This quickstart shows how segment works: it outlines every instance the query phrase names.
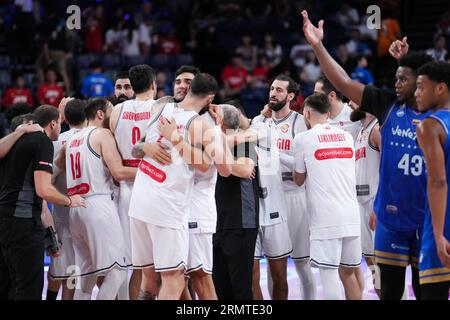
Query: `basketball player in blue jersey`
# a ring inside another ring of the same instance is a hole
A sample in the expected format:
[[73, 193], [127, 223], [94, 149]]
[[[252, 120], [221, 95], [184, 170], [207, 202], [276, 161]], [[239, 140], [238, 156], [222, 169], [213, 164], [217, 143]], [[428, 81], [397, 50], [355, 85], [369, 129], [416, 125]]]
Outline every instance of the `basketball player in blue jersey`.
[[419, 110], [426, 111], [430, 109], [435, 112], [421, 122], [417, 130], [418, 143], [423, 152], [426, 161], [428, 198], [429, 204], [425, 219], [419, 263], [421, 292], [423, 299], [442, 300], [448, 300], [450, 284], [450, 210], [447, 200], [449, 191], [447, 182], [450, 178], [450, 139], [449, 135], [450, 125], [450, 64], [443, 62], [430, 62], [418, 69], [417, 88], [415, 94]]
[[418, 258], [420, 250], [421, 236], [426, 209], [426, 173], [424, 161], [416, 141], [416, 125], [428, 116], [429, 112], [423, 113], [417, 110], [417, 106], [414, 96], [417, 69], [432, 59], [422, 53], [409, 53], [402, 56], [398, 62], [395, 87], [396, 96], [370, 85], [364, 85], [351, 79], [337, 62], [332, 58], [323, 45], [323, 19], [316, 28], [308, 18], [308, 13], [303, 10], [303, 30], [306, 38], [312, 47], [324, 73], [333, 85], [347, 97], [361, 107], [360, 109], [376, 116], [381, 126], [382, 144], [379, 185], [374, 204], [374, 210], [378, 218], [375, 235], [375, 248], [376, 262], [380, 270], [381, 299], [401, 299], [404, 289], [406, 267], [411, 263], [413, 276], [413, 287], [416, 298], [421, 299], [418, 269]]

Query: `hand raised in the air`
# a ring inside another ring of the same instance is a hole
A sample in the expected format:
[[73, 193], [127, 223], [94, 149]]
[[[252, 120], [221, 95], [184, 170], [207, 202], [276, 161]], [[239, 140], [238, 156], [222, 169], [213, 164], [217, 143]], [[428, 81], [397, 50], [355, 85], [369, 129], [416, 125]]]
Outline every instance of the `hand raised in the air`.
[[308, 14], [306, 10], [302, 10], [301, 14], [303, 18], [303, 31], [306, 39], [311, 46], [313, 46], [317, 45], [322, 42], [324, 34], [323, 27], [324, 21], [320, 20], [318, 24], [318, 27], [315, 27], [309, 19]]

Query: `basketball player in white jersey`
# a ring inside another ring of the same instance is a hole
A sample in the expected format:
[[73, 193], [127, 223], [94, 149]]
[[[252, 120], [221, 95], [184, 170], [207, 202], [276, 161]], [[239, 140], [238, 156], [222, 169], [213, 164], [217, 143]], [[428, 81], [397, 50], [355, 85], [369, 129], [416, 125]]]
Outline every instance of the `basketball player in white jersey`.
[[129, 72], [127, 71], [123, 71], [118, 73], [117, 73], [115, 77], [114, 90], [114, 97], [116, 98], [117, 104], [119, 104], [127, 100], [133, 99], [133, 98], [135, 94], [129, 78]]
[[[127, 100], [115, 106], [111, 115], [110, 122], [110, 128], [116, 140], [118, 149], [122, 157], [122, 162], [124, 166], [137, 168], [141, 159], [136, 159], [132, 154], [132, 148], [145, 135], [145, 131], [150, 121], [151, 115], [150, 111], [153, 104], [157, 89], [155, 79], [156, 76], [154, 71], [149, 65], [138, 65], [130, 68], [128, 79], [132, 86], [136, 95], [135, 99]], [[127, 265], [131, 266], [131, 244], [129, 220], [128, 214], [130, 199], [134, 181], [122, 181], [120, 184], [118, 204], [119, 214], [126, 246]], [[128, 299], [126, 292], [129, 292], [129, 299], [133, 300], [137, 299], [142, 278], [141, 270], [137, 269], [132, 272], [129, 284], [129, 288], [122, 288], [119, 292], [119, 299]]]
[[[334, 127], [327, 123], [330, 107], [327, 97], [322, 94], [314, 94], [305, 100], [304, 114], [306, 125], [311, 129], [296, 136], [294, 141], [295, 155], [295, 163], [294, 182], [300, 186], [306, 183], [306, 191], [308, 211], [310, 218], [311, 244], [311, 265], [319, 268], [325, 299], [341, 299], [338, 267], [343, 266], [350, 268], [359, 267], [361, 262], [360, 217], [355, 187], [356, 183], [354, 147], [353, 139], [349, 133], [341, 129]], [[363, 297], [356, 277], [350, 277], [348, 286], [354, 295], [346, 298], [359, 299]]]
[[351, 122], [350, 115], [353, 110], [348, 103], [345, 103], [342, 101], [343, 97], [342, 93], [335, 89], [331, 82], [327, 78], [322, 76], [315, 84], [314, 93], [321, 93], [326, 95], [331, 107], [330, 112], [330, 116], [328, 122], [333, 126], [337, 127], [346, 131], [350, 133], [355, 141], [362, 127], [362, 125], [360, 121]]
[[288, 296], [287, 271], [287, 258], [292, 252], [292, 246], [287, 219], [288, 215], [286, 201], [283, 188], [282, 177], [280, 169], [280, 152], [278, 148], [279, 137], [276, 123], [270, 117], [270, 119], [259, 116], [252, 120], [251, 128], [258, 132], [257, 146], [259, 178], [259, 227], [255, 250], [253, 269], [253, 293], [255, 301], [263, 299], [261, 289], [259, 284], [260, 276], [259, 260], [265, 257], [267, 258], [273, 283], [271, 295], [274, 300], [287, 300]]
[[[49, 290], [57, 294], [61, 283], [63, 288], [62, 293], [62, 300], [72, 300], [74, 292], [73, 288], [67, 288], [66, 281], [72, 274], [72, 269], [75, 264], [75, 255], [72, 243], [72, 237], [70, 233], [69, 216], [70, 209], [62, 206], [53, 205], [53, 217], [57, 234], [63, 245], [60, 249], [60, 255], [54, 259], [52, 257], [48, 273], [51, 279], [49, 282]], [[55, 158], [63, 144], [74, 135], [86, 127], [86, 119], [84, 111], [86, 106], [86, 102], [77, 98], [72, 100], [68, 100], [63, 109], [65, 121], [71, 129], [59, 135], [58, 140], [54, 142], [54, 150]], [[56, 169], [52, 179], [57, 191], [66, 192], [67, 188], [66, 176], [64, 172], [57, 175]]]
[[[302, 115], [290, 109], [290, 104], [295, 98], [298, 91], [298, 85], [290, 78], [280, 74], [271, 85], [268, 108], [268, 113], [264, 111], [262, 114], [266, 116], [271, 115], [271, 122], [276, 127], [278, 136], [277, 141], [280, 157], [283, 185], [286, 201], [288, 213], [287, 218], [293, 251], [291, 255], [296, 268], [300, 281], [302, 296], [304, 300], [314, 300], [316, 295], [316, 289], [315, 280], [309, 262], [310, 253], [309, 240], [309, 225], [306, 207], [305, 191], [304, 187], [299, 188], [294, 182], [292, 173], [294, 169], [294, 157], [293, 142], [296, 135], [307, 130]], [[260, 119], [255, 117], [254, 121]]]
[[85, 110], [88, 126], [70, 138], [62, 148], [57, 160], [58, 167], [66, 168], [68, 194], [83, 194], [87, 199], [88, 207], [82, 210], [70, 210], [70, 227], [74, 248], [76, 265], [80, 268], [79, 273], [81, 277], [81, 289], [75, 292], [75, 299], [89, 299], [98, 276], [105, 276], [96, 299], [114, 299], [122, 283], [126, 278], [126, 269], [125, 246], [120, 221], [115, 203], [112, 196], [113, 177], [116, 181], [134, 180], [136, 172], [135, 168], [124, 167], [113, 136], [109, 129], [109, 120], [112, 110], [112, 104], [105, 99], [97, 98], [89, 102]]
[[[194, 172], [192, 168], [204, 168], [202, 159], [192, 159], [193, 145], [203, 146], [206, 154], [214, 161], [219, 174], [227, 176], [231, 173], [231, 167], [227, 163], [221, 148], [217, 147], [218, 141], [204, 135], [215, 130], [205, 119], [198, 116], [198, 112], [211, 103], [217, 90], [217, 83], [214, 78], [209, 75], [200, 73], [193, 80], [189, 92], [183, 101], [178, 104], [174, 103], [160, 104], [156, 102], [151, 111], [154, 115], [146, 134], [146, 144], [159, 141], [169, 148], [172, 160], [170, 165], [164, 166], [147, 156], [141, 161], [132, 194], [129, 213], [130, 217], [133, 261], [133, 266], [143, 268], [143, 274], [155, 271], [161, 275], [161, 287], [158, 295], [158, 299], [179, 299], [185, 286], [184, 275], [188, 257], [189, 243], [188, 219], [191, 194], [194, 183]], [[142, 291], [148, 290], [143, 282]]]
[[190, 88], [193, 78], [200, 72], [199, 69], [193, 66], [184, 65], [175, 71], [175, 79], [173, 84], [173, 88], [174, 98], [175, 102], [180, 102], [184, 99], [188, 92]]
[[[374, 233], [376, 218], [373, 208], [373, 203], [378, 189], [381, 142], [381, 136], [380, 127], [376, 118], [372, 115], [360, 110], [358, 106], [356, 106], [350, 116], [352, 121], [361, 121], [363, 126], [355, 142], [355, 147], [357, 194], [361, 217], [361, 233], [362, 253], [365, 258], [367, 264], [372, 273], [376, 292], [379, 296], [379, 286], [377, 274], [378, 270], [375, 265], [374, 252]], [[350, 105], [355, 104], [351, 100]]]
[[[353, 110], [349, 104], [342, 101], [342, 93], [337, 90], [326, 77], [321, 76], [315, 85], [314, 92], [326, 95], [330, 105], [330, 116], [328, 119], [328, 123], [333, 126], [344, 130], [348, 132], [352, 135], [354, 141], [356, 141], [358, 135], [362, 128], [362, 124], [359, 120], [354, 122], [349, 118]], [[364, 280], [363, 273], [361, 268], [346, 268], [345, 266], [341, 266], [339, 271], [345, 290], [347, 299], [353, 297], [352, 280], [348, 280], [349, 278], [356, 277], [362, 292], [364, 289]]]

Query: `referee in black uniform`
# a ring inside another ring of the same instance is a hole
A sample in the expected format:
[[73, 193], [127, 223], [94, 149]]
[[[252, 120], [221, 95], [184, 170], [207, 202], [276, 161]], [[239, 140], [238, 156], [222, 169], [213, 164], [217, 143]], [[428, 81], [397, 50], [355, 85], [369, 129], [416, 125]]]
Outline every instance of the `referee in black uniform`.
[[73, 207], [85, 205], [84, 199], [77, 195], [69, 197], [58, 192], [51, 183], [51, 176], [53, 168], [53, 146], [52, 141], [57, 140], [61, 127], [58, 109], [52, 106], [43, 106], [36, 109], [34, 116], [35, 122], [43, 128], [45, 132], [37, 132], [26, 134], [19, 138], [5, 157], [0, 160], [0, 300], [10, 299], [19, 300], [30, 299], [41, 300], [44, 281], [44, 229], [41, 221], [42, 199], [55, 204]]

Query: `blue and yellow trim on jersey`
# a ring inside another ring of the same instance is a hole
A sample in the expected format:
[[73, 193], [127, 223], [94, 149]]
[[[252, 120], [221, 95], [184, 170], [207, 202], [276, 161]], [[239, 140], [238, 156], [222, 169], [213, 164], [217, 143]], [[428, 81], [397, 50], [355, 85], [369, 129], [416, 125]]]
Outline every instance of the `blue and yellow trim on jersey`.
[[436, 268], [424, 270], [420, 271], [419, 274], [420, 283], [421, 285], [426, 284], [443, 282], [450, 281], [450, 268], [444, 267], [440, 268]]
[[375, 261], [378, 265], [379, 263], [383, 264], [395, 266], [406, 267], [411, 264], [414, 268], [418, 268], [418, 258], [414, 256], [403, 255], [401, 254], [397, 254], [389, 252], [385, 252], [377, 250], [374, 251], [375, 255]]

